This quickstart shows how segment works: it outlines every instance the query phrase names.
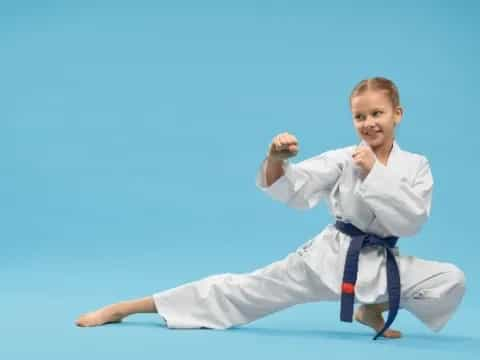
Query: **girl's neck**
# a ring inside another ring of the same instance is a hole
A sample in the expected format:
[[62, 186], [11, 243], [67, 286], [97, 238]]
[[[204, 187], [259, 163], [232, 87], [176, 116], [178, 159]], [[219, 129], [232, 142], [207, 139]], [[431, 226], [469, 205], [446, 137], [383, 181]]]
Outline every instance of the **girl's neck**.
[[392, 149], [393, 149], [394, 138], [391, 138], [379, 146], [375, 148], [372, 148], [372, 149], [379, 160], [380, 160], [385, 166], [387, 162]]

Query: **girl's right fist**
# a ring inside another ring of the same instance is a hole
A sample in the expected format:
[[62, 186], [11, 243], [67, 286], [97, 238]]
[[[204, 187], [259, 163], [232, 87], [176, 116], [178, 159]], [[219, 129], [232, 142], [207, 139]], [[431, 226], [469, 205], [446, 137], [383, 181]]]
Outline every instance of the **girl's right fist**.
[[287, 132], [276, 135], [269, 146], [269, 150], [267, 156], [272, 159], [279, 160], [283, 160], [294, 156], [298, 153], [299, 147], [298, 142], [295, 136]]

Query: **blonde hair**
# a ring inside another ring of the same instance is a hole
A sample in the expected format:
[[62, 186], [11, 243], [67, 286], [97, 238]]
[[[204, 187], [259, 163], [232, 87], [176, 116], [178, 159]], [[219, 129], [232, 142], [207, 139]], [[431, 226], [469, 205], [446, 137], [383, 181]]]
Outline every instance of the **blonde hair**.
[[389, 99], [394, 109], [398, 106], [400, 106], [400, 102], [399, 93], [397, 86], [390, 80], [386, 78], [382, 77], [371, 77], [373, 78], [368, 78], [361, 81], [356, 85], [352, 91], [349, 99], [351, 108], [352, 98], [365, 92], [368, 90], [372, 90], [381, 91], [385, 92]]

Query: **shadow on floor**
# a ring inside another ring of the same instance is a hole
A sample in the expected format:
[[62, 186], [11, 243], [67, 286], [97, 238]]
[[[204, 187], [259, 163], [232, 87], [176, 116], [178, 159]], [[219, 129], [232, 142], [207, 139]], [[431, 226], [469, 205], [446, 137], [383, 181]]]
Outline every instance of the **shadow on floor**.
[[[401, 348], [409, 348], [439, 350], [443, 350], [451, 352], [472, 353], [477, 353], [480, 349], [480, 338], [467, 336], [453, 335], [414, 333], [403, 333], [403, 337], [399, 339], [389, 339], [383, 338], [373, 341], [372, 339], [375, 333], [366, 331], [341, 331], [317, 329], [293, 329], [271, 328], [244, 325], [220, 331], [227, 331], [244, 335], [276, 337], [300, 337], [303, 339], [311, 338], [315, 340], [322, 339], [328, 339], [344, 341], [352, 341], [363, 342], [368, 341], [375, 342], [384, 346], [389, 346]], [[189, 329], [168, 329], [165, 324], [160, 322], [124, 320], [120, 323], [107, 324], [107, 326], [138, 327], [161, 328], [165, 330], [188, 330], [192, 331], [205, 330], [210, 330], [219, 331], [214, 329], [207, 328]]]

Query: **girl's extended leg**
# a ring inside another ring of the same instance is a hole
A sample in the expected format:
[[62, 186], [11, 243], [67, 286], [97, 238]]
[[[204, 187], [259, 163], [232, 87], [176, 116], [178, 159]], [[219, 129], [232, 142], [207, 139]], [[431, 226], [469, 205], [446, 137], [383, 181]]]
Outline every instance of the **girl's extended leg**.
[[120, 321], [130, 314], [143, 312], [152, 313], [156, 312], [163, 318], [168, 328], [203, 328], [224, 329], [233, 326], [247, 323], [290, 306], [311, 301], [338, 300], [338, 294], [332, 292], [306, 264], [300, 252], [292, 252], [287, 256], [266, 266], [251, 272], [243, 273], [226, 273], [216, 274], [169, 289], [158, 292], [144, 298], [121, 302], [109, 305], [81, 316], [76, 321], [78, 326], [93, 326]]
[[152, 296], [147, 296], [147, 297], [114, 303], [101, 308], [95, 311], [81, 315], [75, 322], [77, 326], [95, 326], [110, 323], [115, 323], [119, 322], [124, 318], [129, 315], [137, 313], [156, 313], [154, 302]]
[[250, 272], [242, 273], [225, 273], [213, 275], [153, 294], [153, 297], [158, 314], [163, 317], [168, 328], [198, 328], [225, 329], [235, 326], [246, 324], [273, 313], [294, 305], [307, 302], [326, 301], [335, 301], [339, 298], [305, 262], [301, 251], [291, 253], [282, 259]]

